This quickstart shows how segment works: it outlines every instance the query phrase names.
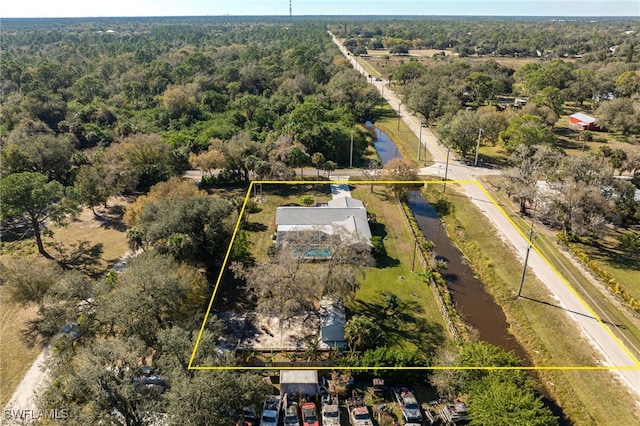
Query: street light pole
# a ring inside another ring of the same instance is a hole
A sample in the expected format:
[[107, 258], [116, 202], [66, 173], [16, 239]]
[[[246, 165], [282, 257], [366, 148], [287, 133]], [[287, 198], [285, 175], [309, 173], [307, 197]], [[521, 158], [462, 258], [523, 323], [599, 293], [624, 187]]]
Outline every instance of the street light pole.
[[480, 128], [479, 130], [476, 148], [475, 155], [474, 167], [477, 166], [478, 161], [478, 157], [480, 142], [482, 132], [483, 134], [483, 129]]
[[401, 106], [402, 104], [400, 100], [398, 108], [398, 118], [397, 129], [399, 132], [400, 128], [401, 112]]
[[524, 262], [524, 265], [521, 277], [521, 279], [517, 296], [517, 299], [521, 297], [523, 287], [525, 279], [526, 272], [528, 261], [530, 250], [532, 247], [531, 241], [533, 237], [533, 233], [534, 229], [533, 226], [533, 222], [532, 220], [531, 226], [528, 237], [529, 239], [529, 243], [527, 247], [527, 250]]

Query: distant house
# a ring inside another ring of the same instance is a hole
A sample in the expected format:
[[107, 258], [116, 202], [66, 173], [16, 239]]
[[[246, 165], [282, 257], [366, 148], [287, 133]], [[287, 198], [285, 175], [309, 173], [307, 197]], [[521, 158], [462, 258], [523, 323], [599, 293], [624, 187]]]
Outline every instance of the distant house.
[[321, 343], [324, 348], [332, 348], [336, 347], [342, 349], [346, 347], [345, 332], [346, 317], [344, 305], [342, 299], [338, 298], [323, 298], [320, 303], [320, 315], [321, 319], [320, 334]]
[[599, 126], [596, 123], [596, 118], [590, 116], [586, 114], [580, 113], [576, 113], [569, 116], [569, 118], [571, 125], [582, 130], [600, 130]]
[[332, 236], [338, 235], [342, 241], [350, 241], [355, 244], [362, 242], [370, 245], [371, 233], [368, 221], [366, 209], [361, 201], [350, 197], [340, 197], [332, 200], [327, 203], [313, 207], [289, 206], [284, 206], [276, 208], [276, 218], [277, 232], [276, 245], [289, 244], [299, 247], [305, 257], [318, 258], [329, 258], [331, 254], [326, 244]]
[[512, 106], [520, 108], [526, 105], [528, 100], [527, 98], [523, 97], [516, 97]]

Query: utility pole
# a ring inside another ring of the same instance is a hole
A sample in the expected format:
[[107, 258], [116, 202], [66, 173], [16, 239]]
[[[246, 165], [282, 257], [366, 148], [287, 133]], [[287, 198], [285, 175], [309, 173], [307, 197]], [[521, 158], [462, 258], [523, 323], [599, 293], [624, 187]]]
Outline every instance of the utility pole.
[[289, 0], [289, 8], [290, 20], [292, 20], [292, 0]]
[[419, 161], [420, 159], [421, 150], [422, 140], [422, 123], [421, 120], [419, 124], [420, 126], [419, 133], [418, 152], [417, 160]]
[[354, 138], [353, 131], [353, 127], [351, 130], [350, 150], [350, 168], [353, 167], [353, 141], [354, 143], [353, 136]]
[[475, 156], [474, 167], [477, 166], [478, 161], [478, 157], [480, 142], [481, 136], [483, 132], [483, 129], [480, 128], [479, 131], [478, 136], [476, 149]]
[[417, 246], [417, 241], [414, 240], [414, 245], [413, 256], [411, 272], [414, 272], [415, 262], [416, 258]]
[[443, 194], [446, 192], [446, 184], [448, 172], [449, 159], [450, 153], [450, 148], [447, 148], [447, 153], [446, 162], [445, 173], [443, 181], [444, 181]]
[[531, 226], [528, 237], [529, 241], [527, 248], [526, 257], [525, 255], [524, 265], [521, 277], [521, 279], [517, 296], [517, 299], [521, 297], [523, 287], [525, 279], [526, 272], [528, 261], [530, 250], [532, 247], [531, 241], [532, 241], [534, 229], [533, 226], [533, 221], [532, 219]]

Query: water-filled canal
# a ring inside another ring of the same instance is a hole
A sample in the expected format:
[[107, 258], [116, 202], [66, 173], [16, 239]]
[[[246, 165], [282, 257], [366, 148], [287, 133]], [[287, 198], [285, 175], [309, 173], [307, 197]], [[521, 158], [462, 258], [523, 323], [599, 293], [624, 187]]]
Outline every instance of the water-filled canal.
[[[481, 281], [475, 278], [473, 271], [463, 259], [463, 255], [448, 237], [446, 230], [433, 208], [419, 191], [410, 191], [408, 198], [409, 206], [415, 217], [421, 231], [427, 239], [435, 243], [434, 253], [439, 258], [447, 261], [448, 267], [442, 274], [453, 297], [458, 312], [478, 333], [479, 339], [490, 343], [509, 351], [513, 351], [525, 365], [531, 365], [530, 361], [525, 352], [509, 331], [509, 325], [501, 308], [486, 291]], [[392, 140], [383, 132], [376, 128], [376, 136], [375, 146], [383, 164], [396, 157], [401, 156]], [[543, 403], [550, 408], [553, 414], [558, 417], [559, 425], [564, 426], [570, 424], [565, 420], [561, 407], [556, 404], [554, 400], [543, 394]]]
[[[454, 299], [458, 311], [465, 320], [473, 329], [477, 330], [479, 339], [501, 347], [508, 351], [514, 351], [526, 365], [527, 361], [525, 352], [509, 332], [509, 325], [501, 308], [486, 291], [482, 283], [474, 275], [473, 271], [463, 259], [463, 255], [450, 240], [442, 223], [434, 210], [421, 193], [412, 190], [409, 195], [409, 205], [421, 230], [427, 239], [435, 243], [434, 251], [437, 257], [447, 261], [448, 267], [442, 274]], [[375, 147], [384, 165], [393, 158], [401, 156], [392, 140], [384, 132], [376, 128], [376, 134]]]
[[386, 133], [382, 132], [379, 128], [375, 128], [376, 137], [374, 141], [374, 145], [376, 149], [378, 155], [383, 164], [385, 164], [392, 159], [397, 157], [401, 157], [396, 146]]
[[469, 325], [478, 332], [479, 339], [501, 347], [508, 351], [513, 351], [525, 364], [527, 360], [525, 352], [508, 330], [509, 325], [501, 308], [486, 291], [481, 281], [476, 278], [473, 271], [463, 259], [463, 255], [448, 237], [445, 227], [438, 217], [434, 209], [419, 191], [411, 191], [408, 195], [408, 203], [424, 236], [435, 243], [434, 253], [437, 259], [444, 259], [448, 265], [447, 269], [441, 272], [454, 299], [458, 311]]

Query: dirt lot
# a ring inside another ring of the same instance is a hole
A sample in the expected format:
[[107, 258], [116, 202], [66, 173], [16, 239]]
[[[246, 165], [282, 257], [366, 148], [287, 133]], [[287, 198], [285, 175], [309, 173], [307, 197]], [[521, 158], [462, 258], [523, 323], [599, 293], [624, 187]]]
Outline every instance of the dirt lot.
[[275, 316], [269, 316], [253, 312], [238, 313], [228, 312], [219, 315], [225, 325], [224, 346], [232, 350], [237, 348], [246, 350], [303, 351], [307, 348], [307, 343], [312, 342], [315, 338], [319, 329], [320, 319], [317, 313], [312, 312], [294, 317], [282, 324]]
[[42, 349], [42, 344], [31, 344], [31, 340], [24, 336], [22, 331], [26, 329], [30, 321], [36, 318], [38, 309], [34, 306], [23, 307], [12, 302], [9, 298], [8, 293], [4, 287], [0, 287], [0, 305], [2, 313], [0, 317], [0, 404], [3, 408], [11, 397], [15, 389], [30, 366]]

